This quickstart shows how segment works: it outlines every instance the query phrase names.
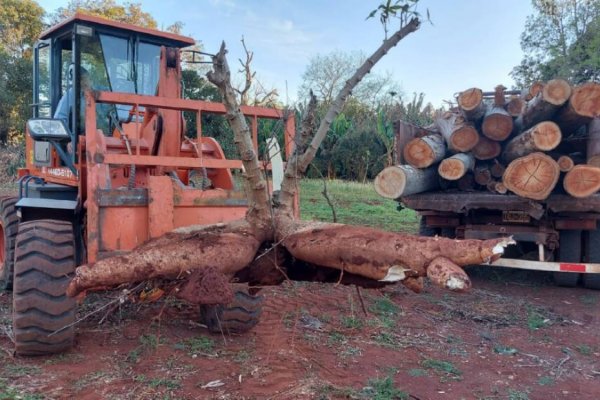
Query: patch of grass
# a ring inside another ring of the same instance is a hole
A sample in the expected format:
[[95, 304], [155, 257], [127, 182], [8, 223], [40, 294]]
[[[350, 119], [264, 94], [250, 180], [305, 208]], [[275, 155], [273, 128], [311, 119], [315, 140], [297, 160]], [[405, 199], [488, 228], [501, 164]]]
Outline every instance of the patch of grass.
[[329, 333], [329, 336], [327, 342], [328, 342], [328, 346], [336, 346], [344, 343], [348, 341], [345, 335], [339, 332], [334, 331]]
[[553, 385], [555, 382], [553, 377], [549, 376], [543, 376], [538, 380], [538, 384], [542, 386], [544, 386]]
[[328, 383], [328, 384], [319, 385], [313, 388], [314, 393], [317, 397], [315, 398], [319, 400], [344, 399], [356, 399], [358, 395], [356, 391], [352, 388], [344, 387], [340, 388]]
[[508, 389], [508, 400], [529, 400], [528, 392], [526, 391], [521, 391], [512, 389]]
[[47, 398], [41, 394], [37, 394], [25, 393], [18, 390], [10, 386], [6, 380], [0, 378], [0, 400], [41, 400]]
[[518, 349], [507, 346], [501, 345], [495, 345], [493, 349], [494, 352], [501, 355], [514, 355], [518, 353]]
[[397, 348], [398, 346], [396, 339], [392, 333], [386, 331], [382, 331], [373, 336], [373, 340], [379, 345], [384, 347], [393, 348]]
[[409, 394], [406, 392], [397, 388], [394, 383], [392, 378], [389, 376], [383, 379], [373, 379], [369, 381], [369, 385], [361, 390], [360, 395], [361, 397], [375, 400], [393, 400], [398, 399], [405, 400], [409, 400]]
[[9, 364], [4, 367], [4, 373], [8, 376], [13, 378], [17, 378], [25, 376], [37, 375], [42, 373], [41, 367], [24, 365], [13, 364]]
[[426, 369], [432, 370], [440, 374], [451, 377], [454, 379], [460, 379], [462, 373], [459, 369], [455, 367], [453, 363], [446, 361], [434, 359], [426, 359], [421, 362], [421, 366]]
[[44, 362], [45, 365], [53, 365], [63, 363], [78, 363], [84, 360], [84, 356], [82, 354], [70, 353], [62, 353], [51, 357]]
[[527, 315], [527, 325], [529, 330], [533, 331], [547, 326], [547, 319], [539, 312], [535, 310], [530, 308]]
[[347, 329], [361, 329], [364, 325], [363, 320], [359, 318], [352, 316], [348, 317], [342, 317], [341, 322], [342, 326]]
[[583, 355], [588, 356], [592, 355], [593, 351], [593, 349], [588, 345], [583, 344], [579, 345], [576, 345], [575, 348], [579, 353]]
[[342, 358], [350, 358], [363, 355], [362, 354], [362, 350], [357, 347], [347, 346], [339, 353]]
[[187, 352], [192, 356], [203, 355], [210, 355], [214, 352], [215, 346], [214, 340], [208, 337], [204, 336], [196, 336], [198, 337], [189, 338], [182, 342], [178, 343], [174, 346], [176, 349], [183, 350]]
[[74, 384], [75, 389], [79, 391], [90, 385], [96, 384], [102, 378], [104, 378], [110, 375], [107, 371], [94, 371], [83, 376], [77, 380]]
[[421, 377], [428, 376], [428, 374], [426, 370], [425, 369], [417, 368], [413, 368], [408, 370], [408, 375], [412, 377]]
[[[389, 231], [417, 233], [418, 229], [418, 215], [412, 210], [404, 209], [398, 212], [398, 203], [393, 200], [384, 199], [376, 193], [371, 182], [361, 183], [337, 180], [327, 180], [327, 188], [328, 194], [336, 209], [338, 222], [342, 223], [375, 227]], [[300, 184], [300, 211], [302, 219], [332, 222], [332, 212], [330, 207], [322, 194], [323, 188], [323, 181], [318, 179], [301, 179]]]
[[246, 362], [250, 360], [252, 356], [251, 352], [250, 352], [246, 350], [240, 350], [235, 354], [234, 358], [233, 358], [235, 362], [241, 363]]
[[377, 297], [373, 303], [370, 307], [370, 311], [380, 316], [386, 316], [397, 315], [400, 310], [399, 306], [392, 301], [392, 300], [385, 296], [380, 296], [382, 297]]

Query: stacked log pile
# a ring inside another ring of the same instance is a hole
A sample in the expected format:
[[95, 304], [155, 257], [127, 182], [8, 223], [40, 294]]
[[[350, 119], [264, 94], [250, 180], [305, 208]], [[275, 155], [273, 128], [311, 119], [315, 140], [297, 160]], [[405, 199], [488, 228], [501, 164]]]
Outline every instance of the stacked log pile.
[[382, 197], [396, 199], [407, 195], [436, 190], [488, 191], [500, 194], [512, 193], [526, 198], [541, 201], [556, 192], [567, 193], [576, 198], [591, 196], [600, 190], [600, 84], [592, 82], [573, 87], [563, 79], [556, 79], [543, 83], [538, 81], [526, 91], [507, 91], [501, 84], [492, 92], [485, 92], [475, 87], [460, 93], [457, 98], [457, 106], [440, 116], [432, 126], [411, 130], [413, 136], [400, 135], [397, 141], [402, 142], [398, 159], [403, 164], [386, 168], [375, 178], [375, 188]]

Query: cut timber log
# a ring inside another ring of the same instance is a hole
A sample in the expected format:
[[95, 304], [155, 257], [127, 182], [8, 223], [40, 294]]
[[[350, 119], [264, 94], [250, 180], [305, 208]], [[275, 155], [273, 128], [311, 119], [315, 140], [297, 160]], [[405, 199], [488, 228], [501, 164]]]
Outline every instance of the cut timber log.
[[544, 82], [538, 81], [537, 81], [533, 83], [529, 89], [528, 93], [525, 98], [525, 100], [529, 101], [530, 100], [537, 96], [537, 94], [541, 92], [543, 90], [544, 86]]
[[586, 156], [587, 158], [586, 164], [600, 167], [600, 118], [594, 118], [588, 125], [587, 133], [588, 132]]
[[431, 167], [426, 169], [419, 169], [406, 165], [401, 165], [397, 166], [391, 166], [386, 168], [377, 175], [374, 181], [375, 190], [383, 197], [391, 199], [397, 199], [403, 196], [424, 192], [430, 190], [437, 189], [439, 185], [437, 171], [435, 167]]
[[492, 177], [490, 169], [488, 165], [486, 164], [480, 164], [482, 165], [477, 165], [474, 170], [474, 179], [476, 183], [482, 186], [487, 186], [488, 183], [492, 181]]
[[495, 185], [495, 191], [500, 194], [505, 194], [509, 191], [508, 190], [504, 184], [503, 182], [497, 182]]
[[489, 108], [483, 121], [482, 128], [482, 133], [490, 139], [498, 141], [506, 140], [513, 130], [513, 119], [503, 107], [495, 106], [496, 107]]
[[479, 139], [479, 135], [475, 127], [468, 123], [461, 115], [454, 113], [447, 113], [436, 121], [436, 122], [450, 150], [456, 152], [466, 152], [471, 150], [477, 143]]
[[448, 180], [457, 180], [463, 177], [467, 172], [472, 170], [474, 166], [475, 162], [474, 158], [472, 154], [464, 153], [458, 153], [450, 157], [443, 160], [438, 167], [438, 171], [439, 175]]
[[558, 158], [557, 162], [559, 166], [561, 172], [567, 172], [574, 168], [574, 164], [575, 165], [573, 160], [570, 156], [563, 155]]
[[497, 178], [502, 178], [506, 168], [505, 165], [504, 165], [496, 160], [494, 160], [494, 164], [490, 167], [490, 170], [492, 177]]
[[483, 93], [481, 89], [477, 88], [471, 88], [460, 93], [457, 100], [459, 109], [466, 120], [476, 122], [480, 121], [484, 117], [486, 110], [486, 105], [483, 99]]
[[480, 137], [478, 142], [476, 146], [472, 149], [472, 153], [476, 159], [481, 160], [490, 160], [496, 158], [501, 154], [502, 148], [500, 143], [496, 141], [491, 140], [485, 137]]
[[575, 88], [567, 105], [557, 113], [555, 119], [561, 128], [566, 137], [576, 132], [581, 126], [590, 122], [593, 118], [600, 117], [600, 83], [587, 83]]
[[410, 140], [406, 145], [403, 152], [404, 159], [407, 163], [416, 168], [426, 168], [438, 162], [444, 158], [446, 151], [445, 141], [441, 135], [433, 134]]
[[560, 79], [554, 79], [545, 84], [542, 89], [535, 97], [528, 101], [525, 110], [515, 123], [523, 130], [527, 129], [540, 122], [546, 120], [551, 119], [558, 109], [568, 101], [572, 91], [571, 87], [567, 81]]
[[600, 168], [598, 167], [583, 164], [574, 166], [565, 176], [563, 183], [565, 191], [572, 196], [578, 198], [584, 198], [592, 195], [600, 190]]
[[535, 152], [523, 157], [516, 159], [509, 164], [503, 176], [503, 182], [507, 189], [522, 197], [537, 200], [543, 200], [547, 198], [550, 193], [555, 187], [560, 175], [560, 170], [558, 164], [549, 156], [539, 152]]
[[509, 115], [515, 118], [522, 114], [525, 108], [526, 104], [525, 100], [519, 97], [515, 96], [513, 96], [508, 102], [505, 107], [505, 108]]
[[507, 144], [503, 153], [503, 158], [506, 162], [510, 162], [515, 159], [537, 151], [550, 151], [557, 147], [560, 143], [562, 138], [561, 131], [558, 125], [551, 121], [545, 121], [537, 124], [514, 138]]
[[[405, 164], [406, 162], [403, 157], [403, 150], [408, 142], [413, 139], [419, 137], [425, 136], [429, 134], [428, 130], [430, 129], [430, 126], [422, 128], [404, 121], [396, 121], [394, 124], [394, 129], [397, 133], [395, 137], [395, 148], [396, 160], [395, 160], [397, 164]], [[437, 131], [437, 126], [433, 125], [433, 126]]]

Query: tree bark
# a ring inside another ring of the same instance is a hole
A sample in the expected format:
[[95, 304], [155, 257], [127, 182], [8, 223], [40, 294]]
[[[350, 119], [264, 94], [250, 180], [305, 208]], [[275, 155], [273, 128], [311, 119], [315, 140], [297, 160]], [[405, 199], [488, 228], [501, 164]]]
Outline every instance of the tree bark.
[[492, 177], [497, 178], [502, 178], [503, 175], [506, 169], [505, 165], [496, 160], [495, 159], [493, 165], [491, 165], [490, 170]]
[[468, 153], [458, 153], [448, 158], [443, 160], [438, 167], [438, 171], [439, 175], [448, 180], [457, 180], [463, 177], [465, 174], [473, 169], [475, 162], [473, 155]]
[[555, 120], [559, 125], [565, 136], [569, 136], [573, 134], [582, 126], [590, 122], [594, 118], [600, 117], [600, 84], [591, 82], [579, 86], [574, 89], [567, 105], [556, 115]]
[[574, 166], [569, 172], [567, 172], [563, 181], [563, 186], [567, 193], [576, 198], [583, 198], [591, 196], [600, 190], [600, 169], [599, 167], [582, 164]]
[[527, 129], [542, 121], [551, 119], [558, 109], [568, 101], [572, 91], [569, 83], [561, 79], [554, 79], [545, 84], [542, 89], [531, 100], [527, 102], [526, 108], [521, 117], [517, 118], [516, 124], [522, 129]]
[[441, 118], [437, 119], [436, 123], [450, 150], [454, 152], [468, 152], [477, 144], [479, 137], [477, 130], [464, 119], [461, 115], [454, 113], [447, 113]]
[[510, 135], [513, 130], [513, 119], [503, 107], [495, 106], [496, 107], [489, 108], [484, 118], [482, 126], [482, 133], [488, 138], [497, 141], [503, 141]]
[[503, 176], [503, 182], [507, 189], [522, 197], [538, 200], [545, 200], [557, 184], [560, 173], [559, 165], [550, 157], [542, 153], [536, 152], [512, 161], [508, 166]]
[[471, 88], [460, 93], [457, 100], [458, 106], [464, 118], [475, 123], [479, 122], [484, 117], [486, 110], [486, 105], [483, 99], [483, 93], [481, 89], [477, 88]]
[[496, 141], [491, 140], [486, 137], [480, 137], [478, 142], [476, 146], [472, 150], [474, 157], [479, 160], [490, 160], [496, 158], [501, 154], [502, 148], [500, 143]]
[[562, 139], [561, 131], [557, 124], [551, 121], [543, 121], [510, 140], [506, 146], [503, 153], [503, 158], [506, 162], [510, 162], [515, 159], [537, 151], [548, 151], [552, 150], [558, 146]]
[[446, 152], [446, 146], [442, 135], [432, 134], [422, 137], [413, 139], [408, 142], [404, 148], [403, 155], [407, 163], [416, 168], [426, 168], [443, 159]]
[[391, 199], [397, 199], [403, 196], [414, 194], [436, 189], [439, 187], [438, 176], [436, 168], [432, 167], [425, 169], [419, 169], [406, 165], [401, 165], [397, 166], [390, 166], [381, 171], [376, 177], [374, 181], [374, 186], [377, 193], [383, 197]]

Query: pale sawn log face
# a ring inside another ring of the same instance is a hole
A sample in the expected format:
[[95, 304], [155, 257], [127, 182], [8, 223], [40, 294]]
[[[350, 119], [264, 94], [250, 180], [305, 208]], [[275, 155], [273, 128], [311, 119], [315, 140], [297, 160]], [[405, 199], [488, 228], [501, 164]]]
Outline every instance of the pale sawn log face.
[[536, 200], [545, 200], [557, 184], [560, 174], [560, 170], [558, 164], [550, 157], [542, 153], [536, 152], [512, 161], [508, 166], [503, 176], [503, 182], [506, 188], [520, 196]]
[[600, 168], [595, 166], [589, 165], [581, 164], [573, 167], [565, 176], [563, 183], [564, 189], [572, 196], [576, 198], [582, 198], [587, 197], [599, 191], [600, 189]]

